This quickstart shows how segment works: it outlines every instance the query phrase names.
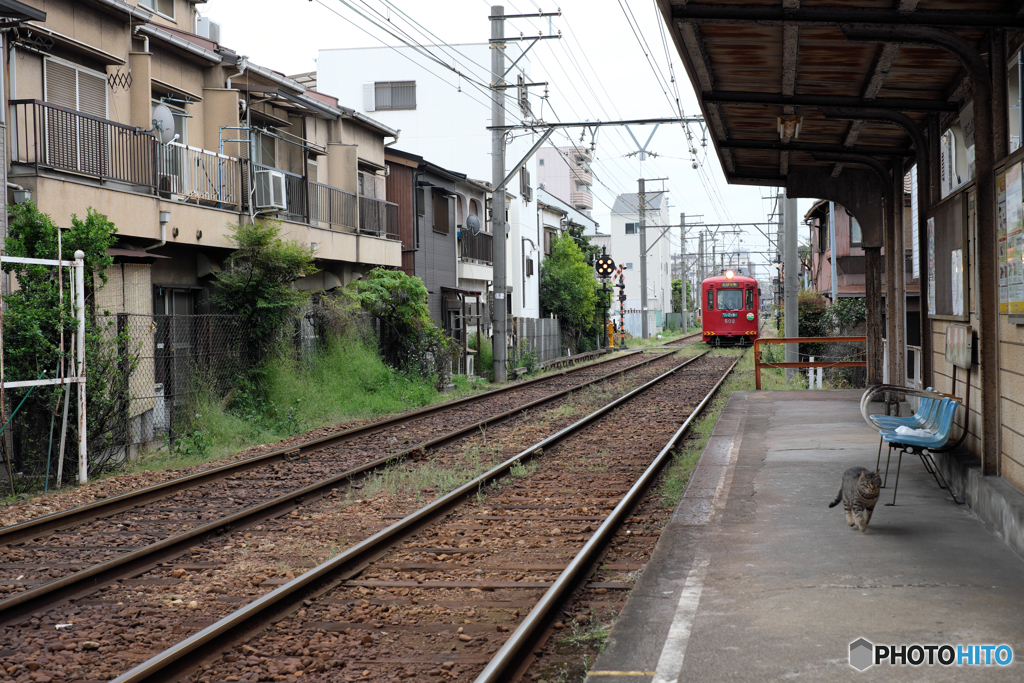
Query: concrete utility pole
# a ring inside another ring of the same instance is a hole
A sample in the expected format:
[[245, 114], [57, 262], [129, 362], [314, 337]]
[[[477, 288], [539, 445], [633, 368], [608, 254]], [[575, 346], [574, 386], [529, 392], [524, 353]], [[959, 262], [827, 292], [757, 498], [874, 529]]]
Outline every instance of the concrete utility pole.
[[[798, 295], [799, 289], [798, 268], [797, 202], [795, 198], [788, 198], [783, 194], [784, 204], [782, 209], [784, 228], [784, 249], [783, 253], [785, 274], [784, 285], [784, 305], [785, 325], [784, 336], [789, 337], [799, 337], [798, 312]], [[785, 358], [787, 362], [799, 362], [799, 344], [786, 344]], [[787, 383], [798, 375], [798, 368], [786, 369]]]
[[[491, 313], [494, 328], [493, 345], [494, 380], [499, 383], [507, 382], [507, 369], [506, 365], [507, 345], [506, 256], [506, 244], [507, 236], [505, 191], [503, 187], [492, 194], [493, 270], [493, 305]], [[505, 126], [505, 98], [502, 89], [498, 88], [504, 72], [504, 44], [492, 41], [504, 38], [504, 7], [500, 5], [491, 6], [491, 34], [492, 126]], [[505, 176], [504, 132], [495, 128], [492, 132], [492, 183], [495, 188], [500, 186]]]
[[639, 182], [638, 202], [639, 212], [640, 271], [641, 299], [641, 327], [642, 339], [648, 339], [649, 335], [647, 315], [648, 304], [647, 287], [647, 265], [646, 242], [646, 204], [645, 179], [641, 178]]
[[685, 213], [680, 213], [680, 219], [681, 253], [681, 308], [683, 329], [685, 333], [688, 329], [687, 319], [688, 313], [687, 309], [688, 279], [686, 256], [686, 234]]
[[835, 225], [835, 202], [829, 201], [829, 246], [831, 253], [831, 271], [830, 275], [831, 281], [831, 285], [832, 303], [834, 304], [838, 302], [837, 285], [837, 255]]

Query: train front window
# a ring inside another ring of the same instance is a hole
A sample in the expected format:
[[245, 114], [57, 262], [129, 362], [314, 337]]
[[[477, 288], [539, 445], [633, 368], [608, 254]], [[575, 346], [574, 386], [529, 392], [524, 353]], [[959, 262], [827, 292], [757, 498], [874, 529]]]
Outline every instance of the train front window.
[[743, 292], [737, 289], [725, 290], [718, 290], [717, 301], [717, 306], [718, 310], [724, 310], [728, 311], [739, 310], [743, 309]]
[[713, 302], [714, 290], [710, 288], [707, 291], [707, 307], [708, 311], [713, 310]]
[[746, 289], [746, 310], [753, 310], [753, 289]]

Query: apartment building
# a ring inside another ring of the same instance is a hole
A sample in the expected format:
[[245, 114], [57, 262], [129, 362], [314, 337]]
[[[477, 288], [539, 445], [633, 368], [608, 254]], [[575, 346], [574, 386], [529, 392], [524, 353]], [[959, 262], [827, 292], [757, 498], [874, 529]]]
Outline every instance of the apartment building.
[[559, 147], [544, 147], [537, 151], [537, 183], [549, 193], [576, 209], [589, 215], [595, 205], [592, 192], [593, 176], [590, 166], [593, 160], [594, 149], [580, 145]]
[[[315, 80], [319, 88], [357, 104], [360, 113], [371, 116], [400, 131], [402, 149], [449, 169], [456, 169], [475, 180], [492, 180], [492, 149], [490, 95], [485, 88], [490, 82], [491, 45], [484, 43], [450, 45], [446, 49], [466, 77], [460, 84], [449, 78], [451, 72], [427, 62], [411, 47], [394, 47], [320, 49], [317, 74], [303, 74], [304, 79]], [[539, 318], [539, 270], [528, 271], [530, 258], [525, 250], [540, 243], [543, 237], [537, 222], [535, 164], [531, 159], [516, 166], [537, 139], [536, 133], [520, 131], [506, 139], [506, 172], [516, 174], [506, 186], [508, 235], [505, 242], [510, 314], [515, 317]], [[530, 61], [520, 44], [509, 43], [504, 50], [509, 71], [504, 80], [525, 85], [507, 90], [506, 122], [510, 125], [534, 119], [534, 102], [524, 83], [530, 82]]]
[[[347, 283], [375, 266], [401, 265], [395, 209], [383, 199], [385, 141], [397, 137], [397, 131], [219, 44], [219, 26], [197, 18], [193, 0], [29, 0], [23, 4], [38, 11], [26, 22], [3, 35], [9, 180], [61, 226], [91, 207], [115, 223], [120, 241], [116, 249], [117, 273], [130, 287], [105, 287], [102, 304], [112, 312], [172, 314], [207, 312], [211, 279], [232, 249], [227, 225], [269, 217], [282, 220], [284, 236], [311, 245], [322, 272], [299, 283], [305, 289], [330, 289]], [[154, 129], [154, 111], [163, 106], [172, 114], [173, 135]], [[16, 199], [9, 185], [8, 201]]]
[[[671, 223], [668, 211], [668, 194], [663, 192], [647, 193], [645, 215], [647, 254], [647, 286], [648, 310], [654, 312], [655, 325], [661, 327], [664, 313], [671, 311], [671, 259], [670, 238], [667, 232]], [[607, 241], [608, 252], [616, 263], [623, 266], [626, 285], [625, 293], [627, 297], [625, 304], [626, 309], [641, 310], [640, 255], [639, 230], [640, 218], [638, 195], [634, 193], [620, 194], [614, 202], [611, 216], [610, 235]], [[602, 247], [605, 241], [597, 241]]]

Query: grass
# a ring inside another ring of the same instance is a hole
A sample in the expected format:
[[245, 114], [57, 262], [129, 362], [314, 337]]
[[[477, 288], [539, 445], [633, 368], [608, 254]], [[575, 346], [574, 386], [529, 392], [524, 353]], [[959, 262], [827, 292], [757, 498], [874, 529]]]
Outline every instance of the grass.
[[[367, 476], [360, 491], [350, 487], [346, 499], [346, 503], [359, 499], [369, 499], [381, 494], [391, 495], [406, 494], [414, 494], [419, 501], [422, 497], [423, 489], [430, 489], [438, 497], [442, 496], [484, 473], [500, 462], [500, 445], [482, 446], [474, 444], [468, 448], [458, 469], [441, 465], [432, 460], [428, 463], [417, 465], [396, 464], [377, 471]], [[529, 476], [525, 474], [517, 475], [513, 470], [513, 476]]]
[[306, 363], [298, 363], [288, 359], [275, 359], [264, 367], [258, 387], [243, 387], [225, 400], [211, 393], [202, 393], [189, 410], [195, 417], [188, 433], [180, 444], [166, 444], [158, 450], [142, 457], [129, 467], [134, 471], [187, 467], [232, 455], [251, 446], [276, 442], [314, 429], [355, 420], [372, 418], [460, 398], [484, 390], [487, 385], [468, 382], [464, 376], [453, 377], [455, 389], [446, 393], [437, 392], [430, 380], [399, 373], [385, 365], [372, 347], [355, 338], [337, 339]]

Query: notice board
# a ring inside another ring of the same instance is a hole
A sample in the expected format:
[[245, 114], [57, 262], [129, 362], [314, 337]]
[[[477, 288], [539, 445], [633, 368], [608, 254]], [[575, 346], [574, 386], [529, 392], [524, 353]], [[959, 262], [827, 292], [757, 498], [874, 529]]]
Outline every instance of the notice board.
[[968, 283], [969, 259], [966, 212], [966, 200], [973, 182], [945, 199], [928, 213], [928, 243], [929, 315], [941, 319], [964, 321], [968, 319], [969, 305], [967, 298], [969, 291]]

